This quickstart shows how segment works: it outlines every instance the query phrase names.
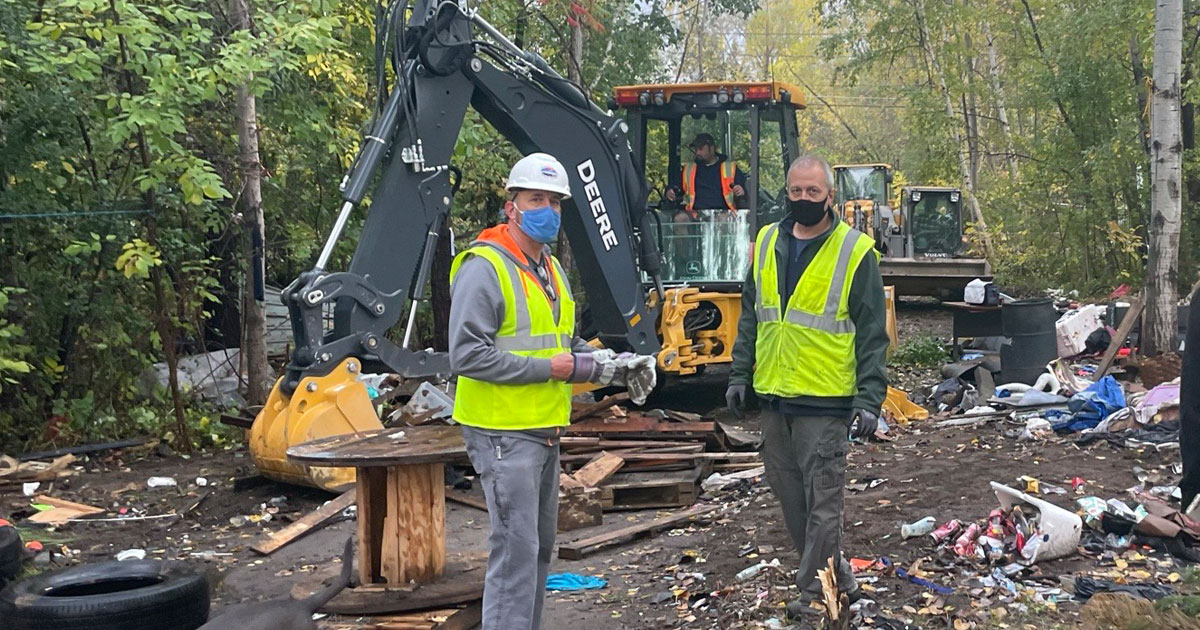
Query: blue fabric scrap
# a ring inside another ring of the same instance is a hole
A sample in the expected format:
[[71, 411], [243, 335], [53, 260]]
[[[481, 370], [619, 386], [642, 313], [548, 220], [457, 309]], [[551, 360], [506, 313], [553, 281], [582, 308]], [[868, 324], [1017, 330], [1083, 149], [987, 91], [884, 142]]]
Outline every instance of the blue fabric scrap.
[[608, 581], [592, 576], [586, 576], [569, 573], [550, 574], [547, 578], [546, 585], [546, 590], [557, 591], [574, 591], [606, 588]]
[[940, 594], [947, 595], [954, 593], [954, 589], [930, 581], [916, 576], [911, 575], [903, 568], [898, 566], [894, 566], [887, 557], [880, 557], [880, 562], [886, 567], [894, 567], [896, 576], [911, 582], [915, 584], [929, 589]]
[[1068, 400], [1068, 408], [1074, 414], [1067, 419], [1051, 426], [1055, 431], [1074, 432], [1097, 426], [1103, 419], [1126, 406], [1125, 395], [1119, 383], [1111, 376], [1106, 376], [1073, 396]]

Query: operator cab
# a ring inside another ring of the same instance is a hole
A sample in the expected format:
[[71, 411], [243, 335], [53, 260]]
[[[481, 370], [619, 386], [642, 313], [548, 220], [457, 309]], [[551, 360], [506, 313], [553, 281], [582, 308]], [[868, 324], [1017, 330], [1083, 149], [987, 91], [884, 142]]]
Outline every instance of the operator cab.
[[961, 189], [944, 187], [907, 187], [902, 190], [902, 202], [905, 216], [909, 218], [910, 225], [906, 235], [906, 255], [915, 258], [956, 258], [963, 254], [965, 247]]
[[[609, 107], [623, 109], [635, 161], [651, 189], [650, 202], [657, 219], [659, 245], [664, 259], [662, 278], [664, 284], [716, 288], [741, 284], [748, 270], [751, 245], [759, 226], [778, 220], [786, 213], [786, 169], [798, 155], [796, 111], [805, 107], [801, 90], [783, 82], [734, 82], [720, 83], [642, 85], [617, 87]], [[744, 177], [743, 195], [734, 197], [734, 207], [700, 208], [687, 211], [683, 197], [685, 165], [693, 161], [693, 150], [688, 146], [700, 137], [709, 137], [724, 160], [733, 162]]]

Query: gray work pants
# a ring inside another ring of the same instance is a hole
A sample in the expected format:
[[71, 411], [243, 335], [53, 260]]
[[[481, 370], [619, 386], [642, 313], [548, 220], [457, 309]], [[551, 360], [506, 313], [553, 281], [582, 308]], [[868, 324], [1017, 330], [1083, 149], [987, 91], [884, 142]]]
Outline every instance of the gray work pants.
[[545, 586], [556, 534], [558, 506], [559, 447], [521, 437], [492, 435], [464, 426], [463, 431], [466, 449], [484, 490], [489, 515], [488, 560], [483, 601], [482, 630], [540, 630]]
[[829, 558], [837, 556], [837, 583], [841, 592], [851, 592], [857, 588], [853, 573], [841, 552], [842, 523], [844, 504], [843, 494], [850, 419], [846, 417], [785, 415], [768, 411], [762, 414], [763, 442], [761, 448], [768, 483], [781, 504], [785, 522], [800, 557], [800, 563], [796, 578], [803, 602], [821, 598], [821, 590], [816, 571], [827, 567]]

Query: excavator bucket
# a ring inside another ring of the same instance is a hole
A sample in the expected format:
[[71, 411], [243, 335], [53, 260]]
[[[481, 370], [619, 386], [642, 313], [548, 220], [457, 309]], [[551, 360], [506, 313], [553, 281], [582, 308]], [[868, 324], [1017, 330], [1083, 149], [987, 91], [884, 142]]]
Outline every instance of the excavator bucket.
[[362, 364], [350, 357], [327, 375], [304, 378], [290, 398], [282, 392], [279, 380], [274, 386], [263, 409], [256, 418], [249, 432], [250, 451], [253, 461], [264, 476], [288, 483], [313, 486], [335, 492], [342, 492], [354, 484], [356, 475], [354, 468], [308, 466], [289, 461], [286, 452], [289, 447], [324, 437], [382, 429], [382, 425], [373, 407], [365, 385], [357, 380]]

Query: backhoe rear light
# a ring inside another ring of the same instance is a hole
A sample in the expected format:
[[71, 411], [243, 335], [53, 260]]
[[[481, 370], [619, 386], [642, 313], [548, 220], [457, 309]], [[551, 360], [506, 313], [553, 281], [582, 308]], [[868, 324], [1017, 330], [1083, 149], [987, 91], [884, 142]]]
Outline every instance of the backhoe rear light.
[[739, 104], [743, 102], [745, 97], [743, 93], [739, 88], [735, 88], [732, 95], [732, 99], [734, 103]]
[[772, 98], [772, 91], [770, 86], [762, 85], [764, 86], [750, 86], [745, 89], [745, 100], [768, 100]]
[[615, 101], [619, 106], [626, 107], [630, 107], [639, 105], [639, 96], [636, 90], [618, 90], [615, 95]]

